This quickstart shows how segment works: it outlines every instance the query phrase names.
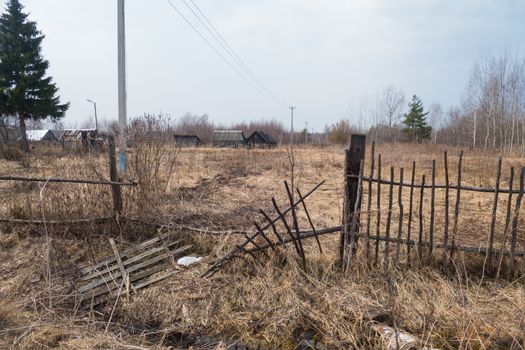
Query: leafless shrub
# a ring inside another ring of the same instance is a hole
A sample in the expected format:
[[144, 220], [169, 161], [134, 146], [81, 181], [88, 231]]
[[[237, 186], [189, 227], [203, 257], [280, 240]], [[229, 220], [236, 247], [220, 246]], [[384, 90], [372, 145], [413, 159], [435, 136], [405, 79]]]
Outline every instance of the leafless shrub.
[[134, 119], [129, 130], [129, 136], [132, 141], [133, 147], [130, 151], [130, 176], [139, 183], [138, 189], [139, 193], [139, 200], [151, 203], [158, 194], [164, 193], [168, 190], [171, 179], [174, 173], [177, 160], [180, 153], [180, 147], [176, 147], [172, 141], [173, 139], [172, 130], [169, 117], [162, 115], [157, 116], [153, 115], [143, 115], [145, 116]]
[[24, 155], [20, 148], [15, 146], [10, 145], [0, 144], [0, 153], [1, 157], [8, 161], [21, 161], [24, 157]]
[[348, 144], [350, 140], [351, 134], [355, 132], [355, 128], [350, 124], [349, 120], [345, 119], [342, 119], [337, 122], [328, 128], [327, 132], [330, 143], [345, 145], [343, 144]]

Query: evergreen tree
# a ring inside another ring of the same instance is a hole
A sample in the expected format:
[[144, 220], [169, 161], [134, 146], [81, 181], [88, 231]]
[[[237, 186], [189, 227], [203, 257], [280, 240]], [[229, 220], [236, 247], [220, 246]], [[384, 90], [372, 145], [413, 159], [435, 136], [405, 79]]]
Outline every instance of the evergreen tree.
[[23, 7], [18, 0], [8, 0], [5, 11], [0, 18], [0, 114], [5, 115], [17, 116], [19, 120], [23, 150], [29, 152], [29, 147], [26, 134], [26, 119], [41, 120], [49, 117], [55, 120], [63, 118], [70, 104], [61, 104], [57, 94], [58, 90], [51, 77], [45, 75], [50, 63], [42, 57], [41, 46], [44, 36], [37, 28], [36, 22], [28, 20], [28, 14], [23, 12]]
[[411, 102], [409, 102], [409, 112], [405, 114], [403, 123], [406, 127], [402, 130], [414, 141], [421, 141], [430, 138], [432, 133], [432, 128], [427, 123], [426, 117], [430, 112], [424, 112], [423, 104], [420, 98], [414, 95]]

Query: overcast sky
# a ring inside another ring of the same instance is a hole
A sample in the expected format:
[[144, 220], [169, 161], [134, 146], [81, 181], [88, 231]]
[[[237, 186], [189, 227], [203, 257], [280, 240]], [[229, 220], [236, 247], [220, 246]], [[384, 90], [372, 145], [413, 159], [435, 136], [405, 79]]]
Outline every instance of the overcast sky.
[[[208, 16], [232, 47], [256, 75], [281, 99], [296, 106], [297, 123], [301, 126], [308, 120], [310, 126], [320, 131], [328, 123], [347, 117], [357, 120], [357, 113], [363, 104], [373, 105], [376, 97], [385, 86], [393, 84], [405, 90], [407, 95], [418, 94], [427, 106], [434, 102], [441, 102], [445, 109], [459, 103], [474, 63], [482, 50], [498, 53], [511, 49], [523, 51], [525, 32], [525, 0], [291, 0], [194, 0]], [[128, 108], [130, 118], [145, 113], [168, 113], [175, 119], [187, 112], [208, 113], [214, 121], [227, 124], [250, 119], [275, 119], [288, 122], [289, 110], [263, 96], [235, 74], [192, 30], [169, 5], [166, 0], [127, 0]], [[97, 101], [100, 118], [117, 119], [117, 99], [116, 0], [21, 0], [46, 36], [44, 54], [51, 64], [49, 72], [59, 86], [62, 100], [72, 102], [65, 121], [74, 125], [93, 117], [92, 106], [86, 102], [86, 97]], [[189, 19], [198, 24], [181, 0], [171, 0]]]

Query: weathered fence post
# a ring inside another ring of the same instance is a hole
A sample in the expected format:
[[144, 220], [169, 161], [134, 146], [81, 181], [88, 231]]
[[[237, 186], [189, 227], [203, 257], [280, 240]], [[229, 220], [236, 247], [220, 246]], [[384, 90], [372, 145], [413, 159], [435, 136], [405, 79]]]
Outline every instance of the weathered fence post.
[[[109, 136], [108, 141], [109, 171], [110, 169], [110, 180], [113, 182], [117, 182], [119, 181], [118, 177], [116, 161], [116, 156], [115, 141], [114, 136]], [[112, 185], [111, 188], [112, 188], [113, 206], [114, 214], [116, 215], [121, 213], [122, 207], [121, 187], [118, 185]]]
[[[366, 135], [358, 134], [352, 134], [349, 148], [346, 152], [345, 167], [344, 171], [345, 177], [345, 191], [343, 220], [344, 220], [340, 243], [340, 255], [341, 263], [345, 262], [344, 261], [345, 245], [350, 242], [349, 234], [357, 234], [359, 230], [359, 216], [356, 217], [357, 221], [355, 232], [351, 233], [350, 230], [350, 225], [354, 216], [359, 215], [359, 211], [355, 212], [355, 208], [358, 197], [359, 178], [361, 162], [364, 163], [366, 146]], [[358, 242], [357, 237], [351, 241], [355, 243], [351, 249], [355, 250]]]

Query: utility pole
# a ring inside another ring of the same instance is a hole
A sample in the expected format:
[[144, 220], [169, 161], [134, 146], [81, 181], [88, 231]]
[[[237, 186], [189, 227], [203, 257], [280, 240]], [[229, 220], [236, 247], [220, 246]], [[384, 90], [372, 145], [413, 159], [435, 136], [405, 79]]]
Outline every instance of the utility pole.
[[94, 107], [95, 119], [95, 130], [98, 134], [98, 124], [97, 107], [96, 102], [92, 100], [88, 99], [86, 100], [91, 103], [92, 103]]
[[126, 53], [125, 30], [125, 0], [118, 0], [118, 105], [119, 127], [119, 168], [121, 175], [126, 173], [126, 166], [127, 150], [126, 139], [127, 117], [127, 103], [126, 80]]

